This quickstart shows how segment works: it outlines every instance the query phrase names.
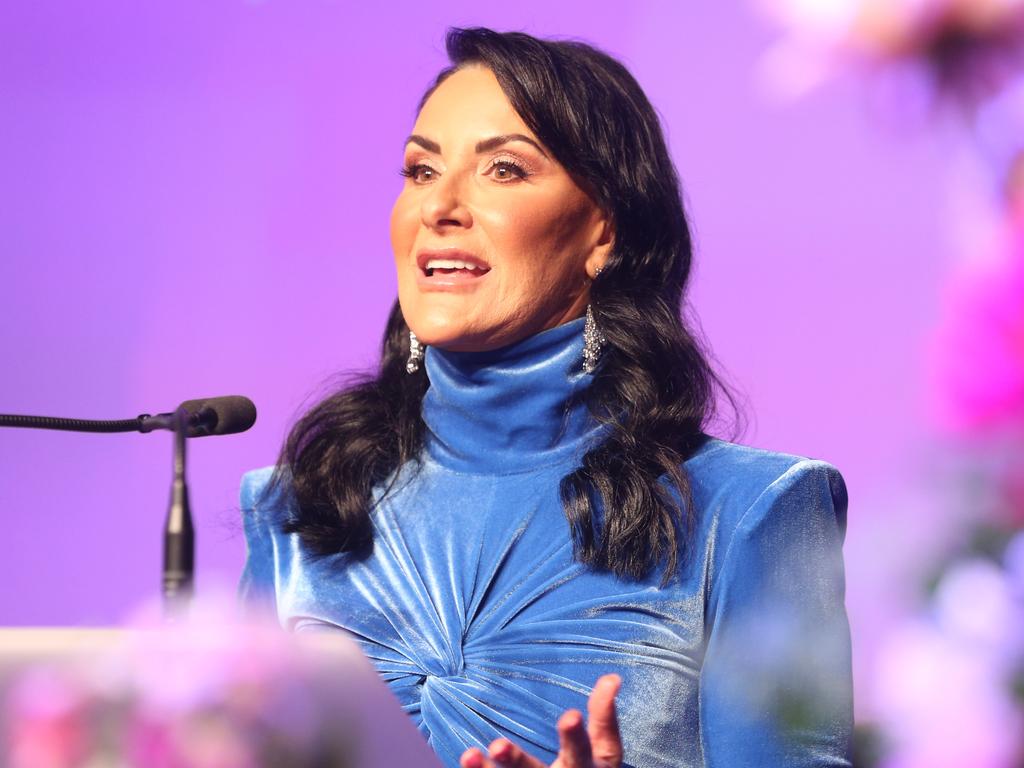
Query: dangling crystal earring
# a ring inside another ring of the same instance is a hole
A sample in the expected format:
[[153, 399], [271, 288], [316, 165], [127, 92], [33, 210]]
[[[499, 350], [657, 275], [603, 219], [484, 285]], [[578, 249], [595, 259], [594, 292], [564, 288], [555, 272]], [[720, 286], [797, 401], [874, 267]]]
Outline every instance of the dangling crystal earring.
[[588, 304], [583, 334], [584, 338], [583, 363], [583, 371], [588, 374], [593, 374], [597, 367], [603, 347], [608, 341], [599, 330], [593, 317], [592, 305]]
[[410, 349], [406, 367], [407, 373], [412, 374], [418, 371], [424, 356], [423, 346], [419, 341], [414, 332], [410, 330], [409, 333]]
[[[583, 369], [585, 373], [591, 374], [595, 372], [603, 347], [608, 341], [599, 330], [593, 315], [592, 304], [588, 303], [586, 311], [584, 330], [584, 353]], [[603, 266], [598, 266], [595, 271], [593, 279], [596, 279], [603, 270]]]

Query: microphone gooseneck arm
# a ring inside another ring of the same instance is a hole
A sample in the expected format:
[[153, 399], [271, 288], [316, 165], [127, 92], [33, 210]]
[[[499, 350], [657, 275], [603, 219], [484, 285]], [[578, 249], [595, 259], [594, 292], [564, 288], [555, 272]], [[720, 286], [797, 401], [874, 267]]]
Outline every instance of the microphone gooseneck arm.
[[155, 425], [151, 426], [149, 422], [155, 418], [146, 413], [134, 419], [118, 420], [91, 420], [42, 416], [0, 414], [0, 427], [7, 427], [102, 433], [147, 432], [159, 427]]

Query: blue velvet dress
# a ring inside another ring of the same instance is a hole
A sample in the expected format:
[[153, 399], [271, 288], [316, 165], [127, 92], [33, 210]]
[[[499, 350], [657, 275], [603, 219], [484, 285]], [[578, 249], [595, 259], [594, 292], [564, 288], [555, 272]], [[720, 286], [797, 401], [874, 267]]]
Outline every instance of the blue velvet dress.
[[639, 582], [592, 571], [574, 561], [569, 531], [559, 498], [559, 482], [600, 432], [574, 396], [591, 380], [582, 370], [582, 321], [574, 321], [491, 353], [454, 353], [427, 348], [425, 364], [430, 383], [422, 408], [428, 436], [421, 460], [400, 470], [395, 490], [372, 512], [375, 537], [372, 555], [308, 558], [297, 536], [279, 532], [289, 504], [280, 495], [263, 498], [270, 469], [252, 471], [243, 478], [242, 503], [248, 554], [240, 588], [244, 601], [274, 608], [282, 624], [293, 630], [347, 630], [359, 643], [446, 766], [456, 766], [463, 750], [504, 735], [548, 763], [557, 752], [556, 718], [569, 707], [585, 710], [587, 695], [599, 675], [616, 671], [624, 682], [617, 702], [627, 766], [662, 766], [847, 766], [852, 723], [852, 687], [841, 550], [847, 501], [843, 478], [830, 464], [709, 439], [685, 464], [693, 489], [696, 527], [685, 561], [665, 587], [658, 572]]

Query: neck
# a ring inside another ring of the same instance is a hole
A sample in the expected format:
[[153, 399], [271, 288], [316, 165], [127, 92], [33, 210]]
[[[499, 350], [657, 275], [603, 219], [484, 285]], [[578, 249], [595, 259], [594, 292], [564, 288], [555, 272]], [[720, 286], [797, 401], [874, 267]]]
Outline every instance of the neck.
[[592, 377], [582, 372], [583, 350], [583, 319], [577, 319], [500, 349], [483, 352], [453, 352], [430, 347], [426, 350], [425, 363], [430, 385], [423, 402], [423, 418], [427, 428], [426, 447], [431, 456], [441, 464], [458, 471], [476, 474], [510, 474], [579, 460], [597, 437], [600, 428], [589, 415], [583, 400]]

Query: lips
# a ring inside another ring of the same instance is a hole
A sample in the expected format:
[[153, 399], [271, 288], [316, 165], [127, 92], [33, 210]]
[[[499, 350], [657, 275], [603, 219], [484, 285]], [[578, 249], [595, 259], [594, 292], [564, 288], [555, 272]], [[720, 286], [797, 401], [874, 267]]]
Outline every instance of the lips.
[[490, 271], [490, 265], [483, 259], [471, 253], [454, 249], [424, 250], [417, 255], [417, 265], [420, 271], [420, 283], [441, 284], [449, 285], [458, 282], [479, 280]]

